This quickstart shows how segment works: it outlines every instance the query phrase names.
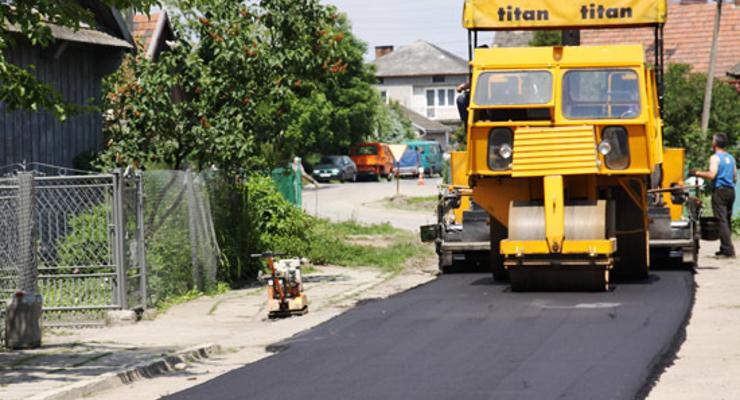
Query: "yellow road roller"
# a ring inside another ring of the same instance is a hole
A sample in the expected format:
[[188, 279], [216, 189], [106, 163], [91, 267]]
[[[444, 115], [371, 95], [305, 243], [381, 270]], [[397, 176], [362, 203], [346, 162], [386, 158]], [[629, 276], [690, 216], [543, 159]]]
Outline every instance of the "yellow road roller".
[[[660, 110], [662, 78], [662, 34], [666, 5], [664, 0], [604, 1], [584, 11], [575, 3], [550, 0], [466, 0], [463, 23], [470, 33], [470, 90], [466, 104], [467, 149], [465, 167], [466, 185], [452, 185], [443, 199], [440, 214], [463, 203], [448, 200], [462, 195], [487, 213], [489, 263], [496, 280], [510, 279], [512, 290], [607, 290], [611, 273], [630, 278], [645, 278], [649, 273], [651, 216], [668, 223], [662, 245], [693, 257], [697, 248], [693, 223], [677, 224], [685, 197], [682, 151], [671, 153], [671, 182], [665, 180]], [[654, 26], [656, 39], [654, 64], [650, 66], [641, 45], [577, 46], [578, 29], [612, 26]], [[576, 45], [517, 48], [491, 48], [477, 45], [478, 31], [537, 29], [568, 29]], [[441, 258], [445, 244], [464, 252], [465, 244], [450, 245], [444, 238], [446, 226], [440, 217], [440, 224], [421, 233], [427, 239], [436, 238]], [[482, 249], [479, 240], [470, 250]], [[615, 17], [599, 19], [601, 14]]]

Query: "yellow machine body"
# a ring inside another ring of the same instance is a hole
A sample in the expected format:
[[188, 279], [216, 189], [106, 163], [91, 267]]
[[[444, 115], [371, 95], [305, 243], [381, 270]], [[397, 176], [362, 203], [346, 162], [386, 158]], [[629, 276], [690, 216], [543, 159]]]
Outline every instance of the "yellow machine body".
[[[470, 183], [473, 199], [509, 234], [496, 244], [496, 235], [492, 233], [492, 249], [500, 253], [508, 269], [524, 266], [598, 266], [608, 271], [614, 266], [614, 255], [618, 248], [615, 218], [629, 218], [637, 221], [632, 233], [645, 234], [641, 242], [647, 246], [648, 216], [647, 194], [649, 178], [664, 161], [661, 126], [654, 74], [646, 65], [643, 46], [617, 46], [569, 47], [495, 48], [476, 49], [474, 55], [467, 137], [468, 143], [466, 177]], [[456, 172], [460, 155], [453, 155], [453, 182], [461, 181]], [[614, 193], [621, 192], [621, 205], [615, 205]], [[649, 256], [646, 248], [642, 259], [649, 266]]]
[[[454, 151], [450, 153], [451, 183], [453, 187], [467, 187], [468, 181], [467, 153], [463, 151]], [[460, 207], [454, 209], [454, 221], [458, 224], [462, 224], [463, 218], [463, 212], [470, 208], [470, 196], [461, 196]]]
[[[665, 148], [663, 159], [663, 178], [661, 186], [664, 189], [669, 189], [673, 185], [684, 186], [685, 149], [681, 148]], [[673, 204], [670, 191], [662, 194], [664, 203], [670, 208], [671, 221], [678, 221], [683, 219], [684, 215], [684, 206], [681, 204]]]

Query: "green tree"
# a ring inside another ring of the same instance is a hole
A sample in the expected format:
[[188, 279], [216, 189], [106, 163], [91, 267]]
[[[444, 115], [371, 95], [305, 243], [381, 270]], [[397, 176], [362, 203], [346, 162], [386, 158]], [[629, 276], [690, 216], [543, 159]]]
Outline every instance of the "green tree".
[[391, 100], [388, 104], [379, 103], [378, 106], [374, 139], [387, 143], [399, 143], [406, 139], [415, 139], [415, 133], [411, 122], [401, 108], [400, 104], [396, 101]]
[[[700, 126], [706, 74], [702, 73], [692, 72], [690, 65], [680, 64], [670, 64], [666, 70], [665, 79], [665, 87], [663, 111], [664, 127], [663, 135], [665, 144], [669, 146], [686, 148], [688, 165], [692, 167], [705, 168], [711, 150], [710, 145], [702, 136]], [[740, 96], [732, 87], [717, 79], [714, 84], [714, 93], [712, 101], [712, 110], [709, 123], [709, 132], [723, 132], [728, 135], [731, 145], [736, 143], [740, 130]]]
[[[33, 66], [23, 67], [10, 63], [5, 56], [5, 50], [14, 45], [18, 39], [25, 40], [36, 46], [47, 47], [55, 41], [49, 24], [65, 27], [77, 30], [84, 24], [94, 26], [95, 22], [93, 13], [74, 0], [23, 0], [21, 1], [0, 1], [0, 64], [0, 100], [11, 110], [18, 109], [37, 110], [44, 109], [52, 111], [61, 121], [78, 106], [65, 102], [60, 95], [47, 84], [41, 82], [36, 78]], [[151, 5], [156, 4], [156, 0], [101, 0], [105, 5], [142, 11], [148, 10]]]
[[543, 31], [534, 31], [534, 34], [532, 40], [530, 40], [529, 45], [538, 47], [545, 46], [556, 46], [562, 44], [562, 32], [554, 30], [547, 30]]
[[292, 156], [345, 149], [371, 132], [380, 100], [371, 86], [374, 79], [371, 69], [362, 61], [366, 46], [353, 36], [346, 18], [333, 7], [320, 4], [318, 0], [267, 0], [245, 3], [223, 0], [182, 0], [177, 2], [181, 15], [175, 18], [178, 40], [172, 52], [164, 53], [157, 64], [143, 59], [129, 59], [121, 70], [107, 82], [106, 109], [110, 110], [106, 132], [110, 139], [110, 147], [101, 158], [106, 164], [161, 163], [178, 169], [185, 163], [201, 168], [214, 166], [236, 175], [249, 171], [262, 171], [286, 162]]

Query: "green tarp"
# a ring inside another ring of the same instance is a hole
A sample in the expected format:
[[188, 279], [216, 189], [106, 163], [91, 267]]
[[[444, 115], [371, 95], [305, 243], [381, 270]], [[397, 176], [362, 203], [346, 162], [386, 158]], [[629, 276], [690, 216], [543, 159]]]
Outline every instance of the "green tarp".
[[272, 171], [271, 177], [277, 186], [278, 190], [285, 199], [292, 204], [298, 207], [302, 207], [302, 182], [300, 169], [290, 168], [277, 168]]

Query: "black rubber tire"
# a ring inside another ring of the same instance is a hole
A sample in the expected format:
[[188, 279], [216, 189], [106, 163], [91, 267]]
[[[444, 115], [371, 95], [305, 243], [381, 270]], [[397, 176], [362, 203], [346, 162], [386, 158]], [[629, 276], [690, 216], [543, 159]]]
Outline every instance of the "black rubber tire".
[[509, 280], [509, 274], [504, 265], [504, 256], [500, 254], [500, 241], [506, 239], [508, 236], [508, 231], [506, 227], [493, 217], [490, 217], [490, 238], [491, 242], [490, 267], [494, 280], [500, 282]]
[[615, 278], [636, 280], [647, 278], [649, 274], [650, 260], [650, 255], [648, 239], [649, 235], [643, 224], [643, 213], [637, 205], [633, 203], [625, 191], [620, 187], [613, 190], [616, 203], [617, 216], [616, 214], [617, 248], [615, 266], [612, 274]]

